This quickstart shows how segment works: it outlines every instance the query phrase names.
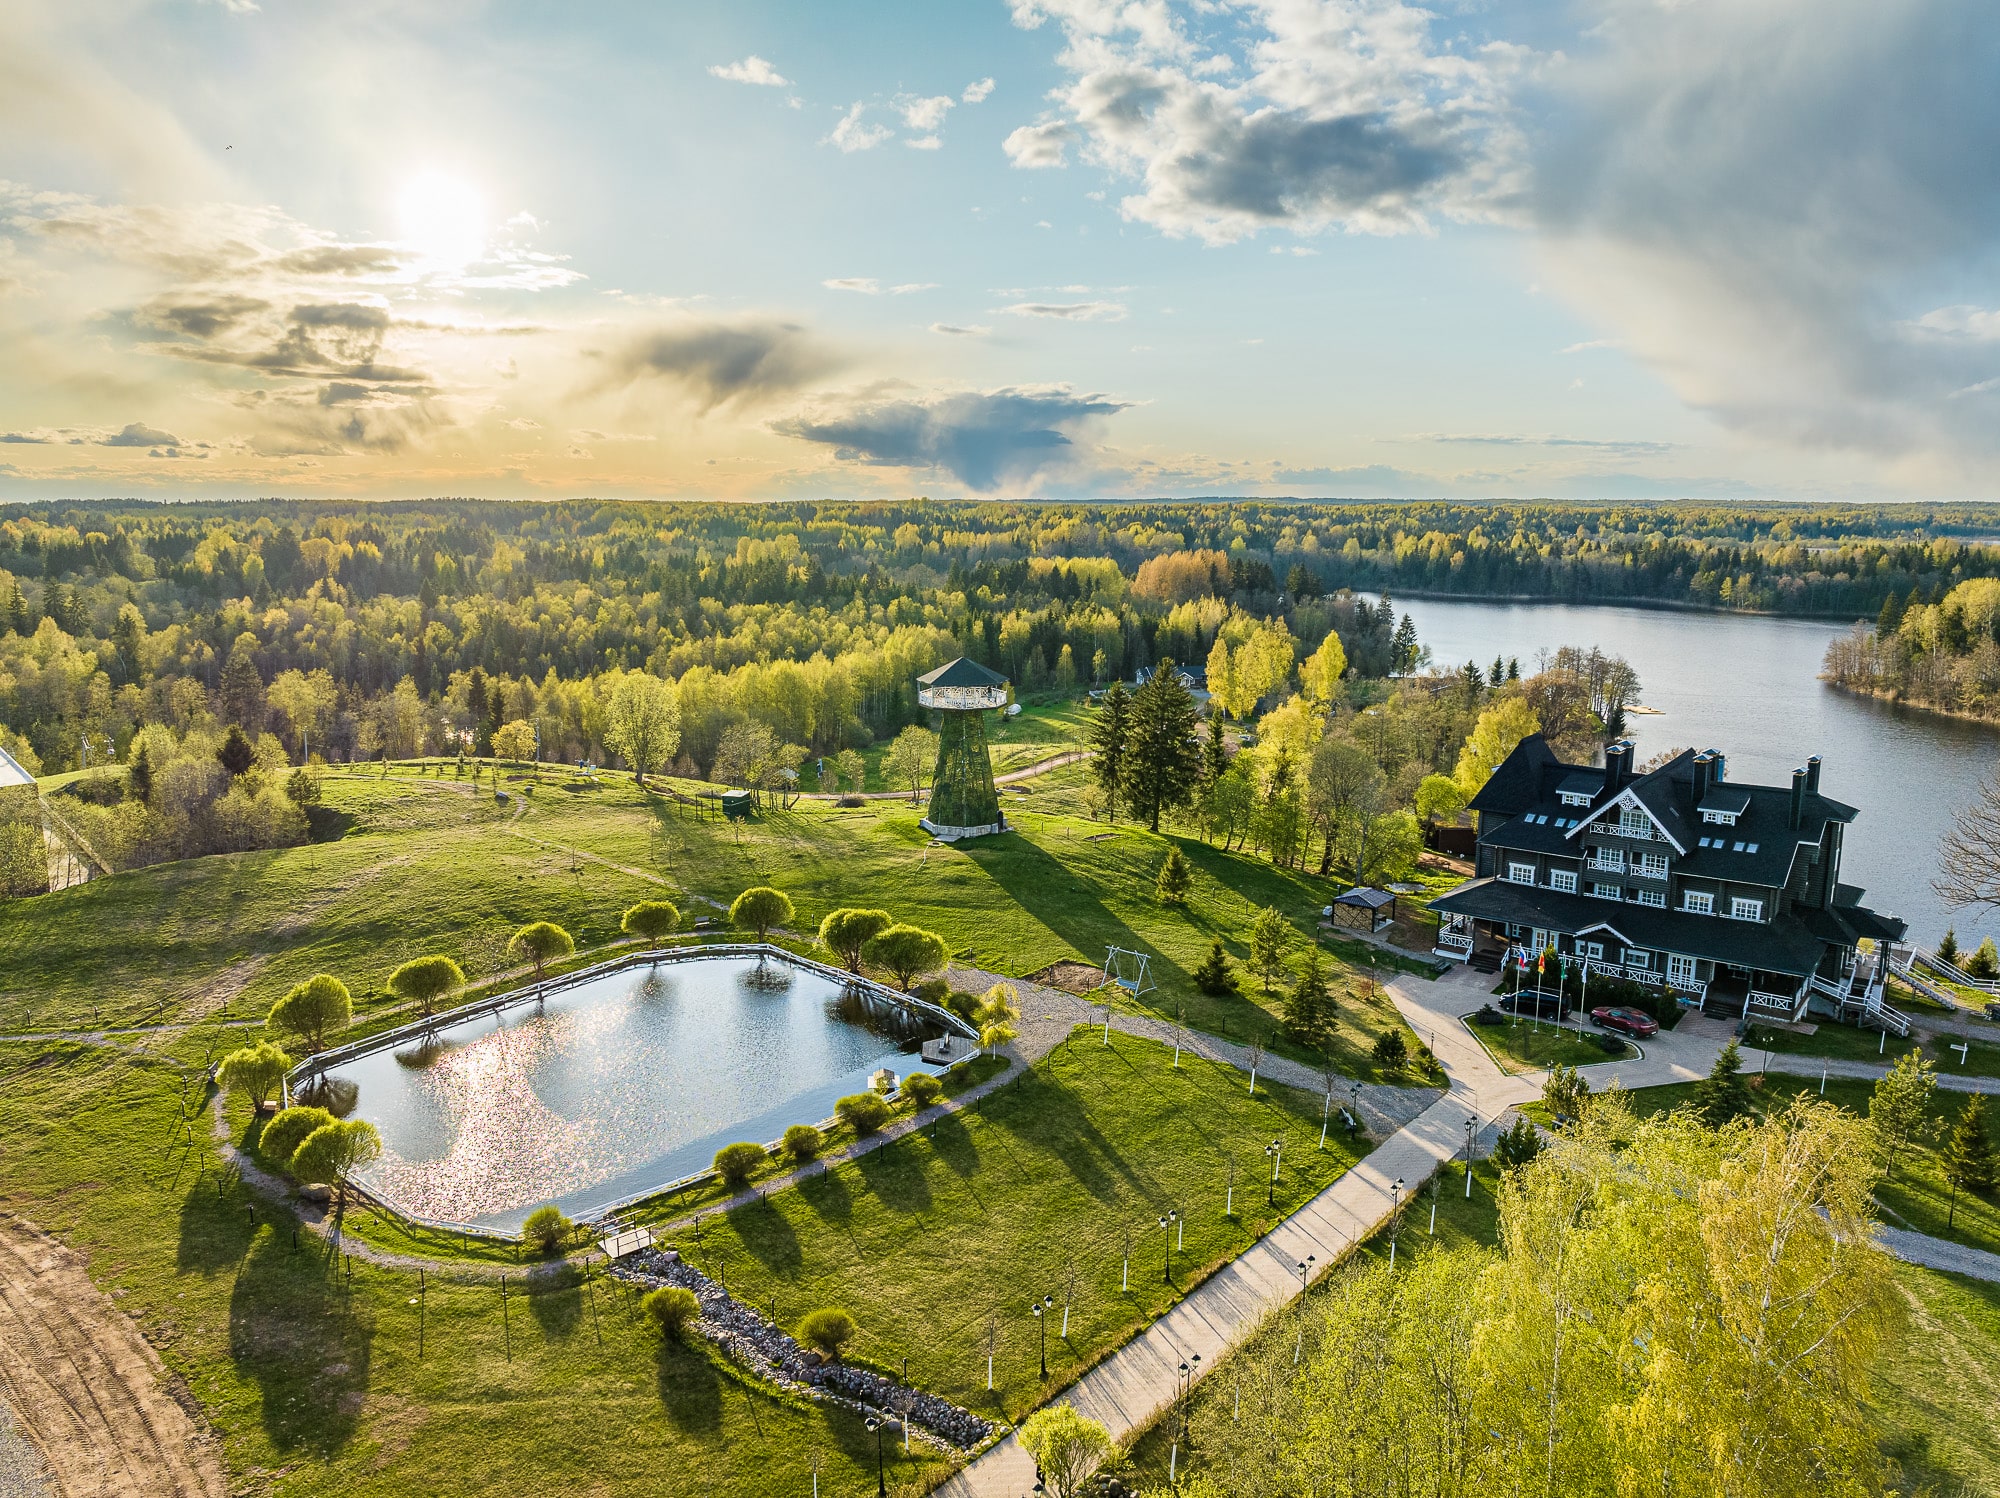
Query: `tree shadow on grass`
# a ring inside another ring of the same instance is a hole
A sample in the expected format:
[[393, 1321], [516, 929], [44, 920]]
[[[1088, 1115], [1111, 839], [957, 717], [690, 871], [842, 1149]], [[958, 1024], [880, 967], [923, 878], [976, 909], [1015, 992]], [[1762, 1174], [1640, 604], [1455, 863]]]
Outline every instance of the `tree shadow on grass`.
[[992, 1126], [1053, 1154], [1088, 1193], [1102, 1201], [1114, 1201], [1120, 1197], [1120, 1186], [1143, 1194], [1155, 1191], [1156, 1183], [1146, 1174], [1136, 1169], [1092, 1120], [1072, 1089], [1053, 1077], [1037, 1071], [1012, 1100], [1013, 1106], [988, 1111], [986, 1118]]
[[900, 1214], [925, 1214], [933, 1208], [933, 1197], [920, 1160], [916, 1152], [903, 1148], [900, 1143], [871, 1151], [859, 1157], [854, 1164], [869, 1189], [886, 1208]]
[[733, 1210], [727, 1220], [747, 1251], [774, 1275], [793, 1279], [802, 1267], [803, 1255], [798, 1235], [788, 1218], [765, 1198]]
[[853, 1207], [852, 1196], [842, 1171], [831, 1168], [801, 1179], [792, 1190], [823, 1221], [845, 1225], [851, 1221]]
[[961, 1177], [970, 1178], [981, 1170], [981, 1161], [978, 1147], [960, 1116], [955, 1113], [941, 1116], [927, 1132], [934, 1152], [945, 1165]]
[[1095, 961], [1107, 943], [1150, 952], [1153, 982], [1187, 981], [1187, 973], [1135, 933], [1099, 899], [1094, 889], [1059, 860], [1024, 838], [982, 840], [966, 850], [974, 863], [1021, 907], [1075, 949]]
[[720, 1428], [722, 1416], [721, 1378], [704, 1350], [691, 1339], [697, 1335], [690, 1331], [684, 1339], [662, 1338], [656, 1362], [657, 1389], [667, 1418], [677, 1429], [692, 1433], [710, 1433]]
[[199, 1135], [193, 1148], [197, 1157], [186, 1167], [182, 1179], [186, 1183], [180, 1211], [176, 1263], [178, 1270], [210, 1275], [233, 1269], [241, 1262], [252, 1241], [251, 1198], [232, 1174], [220, 1175], [212, 1165], [198, 1176], [209, 1141]]
[[529, 1276], [526, 1287], [526, 1297], [532, 1314], [547, 1340], [566, 1340], [579, 1330], [587, 1313], [583, 1298], [585, 1292], [582, 1277], [574, 1267], [565, 1266], [559, 1269]]
[[292, 1249], [289, 1233], [261, 1232], [239, 1271], [230, 1304], [230, 1355], [236, 1371], [259, 1385], [261, 1415], [266, 1435], [281, 1454], [303, 1450], [328, 1461], [347, 1445], [356, 1432], [368, 1389], [374, 1330], [374, 1308], [364, 1291], [347, 1292], [337, 1259], [331, 1263], [316, 1239]]

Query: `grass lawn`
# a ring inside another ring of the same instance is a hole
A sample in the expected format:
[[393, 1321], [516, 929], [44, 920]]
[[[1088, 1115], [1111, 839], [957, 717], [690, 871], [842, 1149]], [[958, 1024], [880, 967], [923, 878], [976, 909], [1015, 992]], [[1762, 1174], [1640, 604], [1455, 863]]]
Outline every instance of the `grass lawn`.
[[1909, 1313], [1902, 1336], [1879, 1364], [1872, 1412], [1881, 1427], [1883, 1449], [1902, 1463], [1912, 1490], [1925, 1483], [1938, 1493], [2000, 1495], [2000, 1312], [2000, 1285], [1903, 1265], [1896, 1270], [1896, 1288]]
[[[1973, 1076], [1992, 1077], [2000, 1076], [2000, 1043], [1974, 1040], [1962, 1040], [1955, 1036], [1938, 1035], [1931, 1038], [1926, 1052], [1936, 1065], [1940, 1074], [1956, 1073]], [[1963, 1057], [1954, 1046], [1965, 1043], [1969, 1048]]]
[[1883, 1037], [1886, 1032], [1833, 1023], [1822, 1022], [1810, 1035], [1754, 1024], [1744, 1042], [1744, 1049], [1768, 1050], [1777, 1053], [1860, 1061], [1872, 1064], [1892, 1065], [1900, 1053], [1912, 1048], [1912, 1041], [1888, 1034], [1886, 1044]]
[[1588, 1031], [1580, 1035], [1574, 1028], [1561, 1028], [1508, 1014], [1499, 1023], [1487, 1025], [1468, 1018], [1467, 1025], [1502, 1069], [1515, 1074], [1562, 1065], [1577, 1067], [1618, 1060], [1635, 1054], [1633, 1046], [1621, 1040], [1617, 1051], [1608, 1051], [1598, 1042], [1598, 1031]]
[[[1969, 1095], [1940, 1089], [1933, 1094], [1929, 1115], [1934, 1132], [1929, 1143], [1906, 1151], [1875, 1191], [1883, 1222], [1993, 1252], [2000, 1252], [2000, 1197], [1959, 1194], [1953, 1213], [1950, 1188], [1945, 1184], [1936, 1148]], [[1797, 1095], [1820, 1095], [1818, 1080], [1769, 1074], [1759, 1077], [1752, 1072], [1753, 1095], [1761, 1112], [1787, 1105]], [[1696, 1083], [1633, 1090], [1629, 1095], [1635, 1110], [1643, 1114], [1668, 1110], [1689, 1102]], [[1873, 1083], [1832, 1079], [1825, 1086], [1826, 1099], [1865, 1117]], [[1989, 1130], [1995, 1128], [1992, 1104], [1988, 1103]]]
[[[1354, 1159], [1336, 1128], [1319, 1152], [1320, 1098], [1262, 1084], [1251, 1099], [1241, 1073], [1185, 1054], [1176, 1070], [1168, 1047], [1115, 1034], [1107, 1048], [1092, 1031], [1080, 1030], [1033, 1071], [965, 1113], [679, 1236], [674, 1243], [703, 1271], [726, 1280], [733, 1293], [775, 1309], [788, 1328], [822, 1305], [845, 1307], [861, 1325], [853, 1352], [880, 1365], [899, 1367], [906, 1356], [914, 1382], [983, 1413], [1017, 1417], [1168, 1307], [1185, 1290], [1339, 1175]], [[1043, 1295], [1056, 1296], [1056, 1322], [1048, 1328], [1049, 1385], [1040, 1380], [1038, 1330], [1028, 1306]], [[1262, 1150], [1275, 1137], [1286, 1144], [1275, 1210], [1265, 1205], [1269, 1167]], [[1165, 1238], [1157, 1219], [1171, 1208], [1182, 1212], [1170, 1286], [1165, 1279]], [[994, 1391], [985, 1389], [988, 1317], [995, 1327]], [[1068, 1339], [1060, 1336], [1062, 1306], [1074, 1273]], [[1235, 1162], [1234, 1216], [1226, 1216], [1230, 1160]]]

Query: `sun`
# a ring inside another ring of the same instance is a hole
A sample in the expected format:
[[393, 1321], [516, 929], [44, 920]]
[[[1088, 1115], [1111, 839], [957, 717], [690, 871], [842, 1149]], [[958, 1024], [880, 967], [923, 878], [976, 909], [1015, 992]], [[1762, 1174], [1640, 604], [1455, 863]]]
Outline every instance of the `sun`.
[[458, 270], [480, 259], [485, 251], [488, 228], [486, 204], [479, 191], [463, 179], [444, 172], [426, 171], [408, 180], [398, 197], [398, 217], [402, 241], [432, 267]]

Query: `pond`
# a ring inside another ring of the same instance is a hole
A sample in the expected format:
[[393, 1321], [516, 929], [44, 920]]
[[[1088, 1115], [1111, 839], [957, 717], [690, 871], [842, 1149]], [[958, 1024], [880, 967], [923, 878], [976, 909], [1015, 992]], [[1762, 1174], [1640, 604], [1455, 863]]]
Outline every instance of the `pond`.
[[717, 955], [622, 967], [552, 993], [543, 1005], [528, 1004], [440, 1028], [433, 1044], [409, 1042], [339, 1062], [326, 1080], [343, 1113], [373, 1122], [383, 1136], [383, 1157], [358, 1178], [379, 1197], [416, 1216], [513, 1232], [536, 1206], [552, 1202], [574, 1217], [707, 1168], [717, 1148], [736, 1140], [773, 1141], [789, 1124], [827, 1119], [838, 1097], [865, 1090], [876, 1069], [927, 1070], [916, 1052], [941, 1029], [883, 1002], [867, 1003], [831, 977], [778, 959]]
[[1953, 924], [1962, 946], [1982, 935], [2000, 936], [2000, 919], [1947, 909], [1931, 889], [1940, 839], [2000, 757], [2000, 735], [1988, 727], [1835, 691], [1817, 678], [1827, 645], [1849, 626], [1779, 618], [1597, 606], [1398, 600], [1440, 666], [1455, 667], [1469, 659], [1489, 668], [1496, 654], [1518, 657], [1524, 674], [1533, 671], [1536, 651], [1574, 644], [1625, 656], [1641, 678], [1641, 702], [1658, 713], [1631, 715], [1627, 725], [1640, 764], [1669, 747], [1719, 748], [1727, 757], [1730, 779], [1788, 786], [1791, 771], [1813, 754], [1822, 755], [1824, 790], [1860, 810], [1842, 855], [1843, 881], [1865, 887], [1870, 907], [1908, 920], [1911, 938], [1929, 947]]

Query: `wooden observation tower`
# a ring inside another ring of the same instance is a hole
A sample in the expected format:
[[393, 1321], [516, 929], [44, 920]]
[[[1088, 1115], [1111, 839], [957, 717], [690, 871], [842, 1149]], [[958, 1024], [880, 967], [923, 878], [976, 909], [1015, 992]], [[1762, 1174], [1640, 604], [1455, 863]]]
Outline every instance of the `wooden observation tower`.
[[918, 678], [918, 702], [941, 713], [939, 756], [934, 774], [928, 814], [919, 824], [940, 839], [948, 841], [1006, 831], [1007, 825], [1000, 809], [983, 726], [983, 713], [1007, 706], [1007, 679], [963, 656]]

